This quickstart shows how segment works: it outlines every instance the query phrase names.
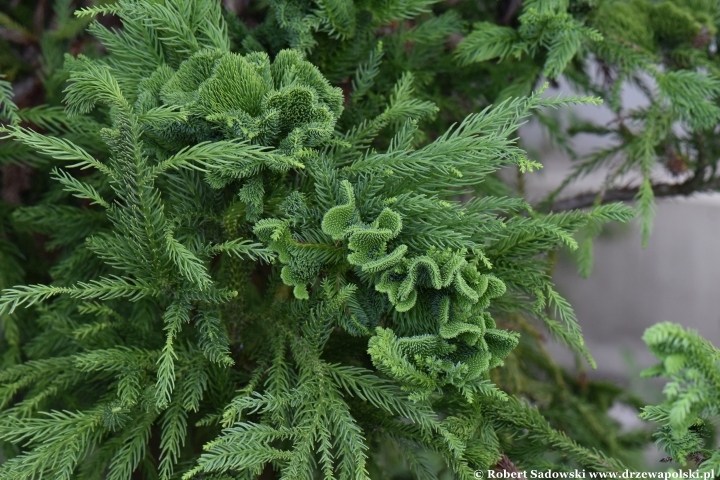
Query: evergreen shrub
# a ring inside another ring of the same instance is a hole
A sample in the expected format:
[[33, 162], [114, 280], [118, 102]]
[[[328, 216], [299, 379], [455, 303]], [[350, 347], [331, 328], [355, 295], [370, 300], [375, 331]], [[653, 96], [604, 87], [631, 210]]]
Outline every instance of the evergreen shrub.
[[[716, 189], [718, 67], [712, 45], [720, 12], [716, 1], [533, 0], [501, 3], [416, 0], [282, 0], [220, 3], [214, 0], [121, 0], [73, 10], [73, 1], [57, 1], [54, 26], [42, 38], [44, 104], [18, 105], [11, 83], [29, 70], [20, 63], [0, 85], [1, 163], [32, 166], [33, 185], [18, 202], [3, 203], [0, 236], [2, 355], [0, 370], [0, 437], [8, 457], [0, 466], [0, 479], [286, 479], [477, 478], [475, 471], [533, 469], [615, 471], [641, 467], [640, 451], [651, 440], [648, 431], [623, 432], [607, 412], [615, 402], [641, 407], [642, 401], [620, 387], [572, 374], [556, 365], [543, 348], [543, 329], [594, 367], [572, 309], [551, 282], [558, 251], [575, 250], [582, 274], [592, 267], [592, 241], [608, 222], [627, 222], [639, 211], [647, 240], [655, 197]], [[662, 424], [656, 437], [674, 461], [720, 471], [709, 418], [718, 411], [720, 387], [719, 352], [695, 334], [669, 323], [649, 329], [644, 339], [664, 363], [647, 373], [669, 375], [667, 404], [644, 408], [644, 417]], [[544, 125], [558, 144], [572, 154], [571, 137], [581, 133], [615, 136], [612, 147], [579, 161], [570, 178], [544, 201], [531, 207], [523, 198], [524, 174], [542, 166], [520, 147], [517, 128], [531, 119]], [[599, 105], [603, 99], [617, 115], [616, 123], [564, 125], [548, 111], [577, 103]], [[600, 168], [611, 168], [604, 190], [580, 197], [562, 197], [565, 185]], [[645, 108], [625, 109], [619, 93], [627, 82], [640, 86], [651, 100]], [[548, 95], [544, 83], [561, 78], [586, 96]], [[658, 167], [684, 178], [674, 183], [652, 183]], [[615, 180], [632, 171], [640, 174], [637, 186], [618, 186]], [[505, 168], [517, 171], [516, 188], [497, 174]], [[4, 13], [0, 20], [21, 33], [26, 28]], [[606, 72], [599, 84], [593, 65]], [[637, 199], [635, 208], [614, 201]]]

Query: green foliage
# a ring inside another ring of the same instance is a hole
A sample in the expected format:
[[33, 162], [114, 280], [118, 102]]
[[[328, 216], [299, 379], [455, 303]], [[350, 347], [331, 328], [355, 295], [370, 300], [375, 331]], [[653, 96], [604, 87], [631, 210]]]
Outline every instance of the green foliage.
[[[0, 313], [3, 355], [0, 365], [0, 434], [9, 458], [0, 468], [0, 478], [124, 479], [347, 478], [469, 478], [509, 457], [520, 468], [622, 470], [647, 439], [643, 434], [623, 435], [607, 413], [614, 400], [636, 406], [641, 402], [608, 385], [581, 381], [556, 366], [542, 348], [540, 327], [594, 366], [571, 306], [553, 287], [551, 272], [559, 249], [579, 250], [584, 272], [590, 270], [592, 241], [605, 223], [632, 219], [633, 209], [598, 198], [589, 210], [555, 209], [553, 202], [567, 184], [611, 160], [608, 151], [584, 160], [562, 188], [535, 209], [500, 179], [501, 169], [515, 169], [522, 175], [542, 166], [518, 145], [519, 126], [547, 109], [607, 99], [622, 118], [617, 127], [580, 126], [557, 134], [561, 142], [582, 131], [615, 135], [624, 158], [611, 178], [635, 169], [643, 173], [637, 205], [649, 235], [655, 193], [651, 177], [663, 148], [697, 153], [696, 187], [703, 190], [712, 177], [718, 89], [714, 59], [692, 46], [706, 30], [714, 32], [716, 10], [707, 2], [525, 1], [512, 19], [496, 22], [487, 2], [443, 3], [424, 0], [277, 0], [253, 3], [237, 16], [213, 0], [122, 0], [83, 8], [71, 19], [72, 2], [57, 1], [58, 30], [85, 24], [103, 49], [71, 49], [61, 69], [63, 42], [47, 58], [57, 75], [46, 105], [17, 108], [11, 83], [0, 79], [0, 162], [30, 165], [43, 184], [27, 194], [21, 205], [0, 209]], [[624, 113], [616, 99], [624, 80], [639, 83], [643, 73], [652, 77], [651, 106]], [[548, 97], [541, 77], [567, 79], [590, 97]], [[707, 398], [696, 397], [667, 431], [692, 430]], [[589, 54], [618, 74], [612, 85], [596, 85], [589, 73]], [[669, 447], [687, 455], [699, 451], [694, 437]], [[52, 103], [64, 81], [64, 108]], [[19, 267], [22, 254], [31, 259], [25, 272]], [[630, 14], [640, 15], [647, 23], [629, 22]]]
[[691, 462], [702, 473], [718, 469], [719, 449], [716, 444], [716, 426], [713, 422], [720, 410], [720, 351], [694, 331], [684, 329], [680, 325], [669, 323], [660, 323], [648, 329], [642, 337], [651, 351], [662, 363], [643, 371], [644, 377], [663, 376], [670, 380], [663, 391], [667, 399], [662, 405], [644, 407], [641, 417], [660, 424], [655, 434], [657, 444], [676, 462], [683, 466]]
[[0, 82], [0, 117], [1, 119], [10, 123], [16, 123], [20, 120], [17, 115], [17, 106], [12, 101], [12, 87], [10, 83], [4, 80], [4, 75]]
[[542, 72], [546, 77], [557, 78], [565, 70], [568, 64], [578, 52], [583, 42], [600, 42], [604, 37], [596, 30], [585, 26], [566, 11], [567, 5], [562, 2], [536, 0], [524, 3], [522, 14], [518, 18], [520, 25], [518, 29], [500, 26], [486, 22], [476, 24], [471, 32], [458, 47], [456, 53], [462, 64], [487, 61], [497, 58], [501, 61], [509, 57], [520, 58], [524, 55], [535, 56], [546, 56]]
[[[574, 87], [606, 98], [615, 115], [615, 121], [607, 125], [597, 125], [590, 122], [570, 128], [570, 135], [586, 133], [600, 135], [613, 140], [611, 145], [578, 162], [573, 172], [548, 199], [546, 205], [550, 205], [573, 180], [599, 170], [608, 170], [602, 192], [617, 186], [622, 176], [636, 171], [642, 177], [636, 186], [636, 202], [641, 221], [643, 246], [647, 243], [652, 227], [656, 191], [662, 191], [663, 184], [654, 179], [660, 174], [678, 177], [682, 186], [677, 193], [688, 194], [694, 191], [715, 190], [714, 178], [715, 162], [706, 156], [717, 149], [713, 131], [718, 121], [717, 58], [711, 41], [716, 31], [718, 10], [711, 2], [677, 1], [652, 2], [644, 0], [620, 1], [600, 1], [581, 16], [589, 26], [604, 35], [602, 41], [586, 42], [587, 47], [595, 56], [597, 66], [603, 70], [603, 78], [591, 75], [588, 66], [578, 64], [564, 72]], [[622, 104], [621, 91], [628, 86], [636, 87], [644, 96], [648, 105], [631, 108]], [[566, 143], [569, 139], [566, 132], [559, 132]], [[602, 201], [603, 194], [599, 193], [596, 200]]]
[[280, 146], [280, 150], [294, 153], [304, 148], [317, 146], [332, 136], [334, 125], [341, 111], [342, 97], [340, 91], [331, 87], [314, 66], [303, 60], [296, 51], [286, 50], [280, 52], [271, 65], [267, 55], [259, 52], [243, 56], [227, 52], [200, 51], [181, 63], [175, 73], [162, 66], [140, 85], [137, 106], [140, 115], [166, 110], [173, 112], [152, 135], [159, 142], [191, 145], [219, 138], [235, 139], [265, 146]]

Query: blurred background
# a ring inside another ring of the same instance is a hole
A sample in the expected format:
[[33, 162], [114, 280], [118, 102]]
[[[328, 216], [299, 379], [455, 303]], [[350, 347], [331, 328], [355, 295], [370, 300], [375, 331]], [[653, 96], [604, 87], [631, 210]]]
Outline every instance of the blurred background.
[[[720, 345], [720, 255], [717, 248], [720, 231], [720, 194], [696, 194], [691, 197], [658, 197], [653, 232], [646, 248], [642, 248], [638, 223], [610, 226], [595, 243], [593, 273], [587, 278], [581, 278], [570, 255], [561, 255], [554, 274], [558, 289], [574, 307], [588, 346], [598, 365], [598, 370], [587, 371], [588, 377], [616, 382], [628, 388], [650, 404], [660, 403], [662, 381], [641, 380], [639, 372], [657, 361], [641, 340], [645, 329], [659, 322], [670, 321], [694, 329], [716, 345]], [[17, 44], [24, 62], [16, 73], [7, 68], [2, 73], [22, 75], [31, 72], [51, 71], [60, 64], [64, 47], [58, 41], [71, 38], [68, 48], [72, 53], [84, 48], [85, 37], [73, 38], [85, 28], [85, 20], [68, 22], [71, 28], [59, 29], [37, 41], [29, 31], [11, 22], [2, 12], [11, 8], [28, 8], [32, 2], [0, 0], [0, 38]], [[533, 121], [521, 129], [521, 141], [531, 159], [542, 161], [544, 169], [525, 175], [525, 192], [527, 200], [534, 205], [557, 188], [572, 170], [573, 162], [551, 139], [539, 122]], [[17, 204], [22, 193], [31, 187], [30, 169], [8, 164], [3, 169], [1, 195], [4, 201]], [[584, 120], [603, 125], [614, 120], [612, 112], [604, 106], [580, 106], [553, 113], [565, 126]], [[15, 85], [17, 97], [31, 103], [42, 103], [43, 92], [39, 76], [30, 76]], [[569, 198], [585, 192], [597, 192], [607, 175], [600, 171], [568, 186], [560, 198]], [[573, 148], [581, 157], [608, 145], [608, 139], [602, 136], [580, 135], [575, 138]], [[635, 410], [618, 405], [611, 411], [628, 429], [642, 425]], [[622, 103], [625, 110], [644, 105], [647, 101], [642, 91], [629, 87], [624, 90]], [[551, 354], [564, 366], [575, 370], [575, 358], [568, 349], [549, 341]], [[56, 66], [39, 61], [38, 45], [50, 52], [57, 50]], [[560, 81], [557, 86], [545, 92], [549, 96], [575, 94], [568, 85]], [[70, 18], [72, 1], [57, 2], [56, 15]], [[38, 32], [46, 20], [39, 8], [32, 18]], [[648, 465], [654, 465], [662, 455], [656, 449], [648, 449]], [[682, 178], [669, 178], [667, 171], [658, 171], [656, 180], [680, 182]], [[629, 186], [637, 185], [638, 178], [629, 177], [620, 180]], [[0, 61], [9, 54], [0, 50]], [[508, 179], [513, 179], [516, 173], [508, 171]], [[60, 75], [56, 82], [65, 81]]]
[[[655, 362], [640, 338], [645, 329], [656, 322], [673, 321], [694, 329], [717, 345], [720, 341], [720, 256], [715, 245], [720, 234], [720, 195], [697, 194], [690, 198], [666, 197], [658, 198], [654, 230], [647, 247], [642, 249], [638, 224], [611, 227], [596, 241], [594, 270], [587, 280], [580, 277], [572, 260], [567, 256], [561, 258], [555, 273], [556, 284], [575, 309], [589, 347], [600, 368], [588, 375], [626, 383], [637, 377], [637, 371]], [[42, 1], [0, 0], [0, 72], [19, 79], [14, 84], [16, 101], [23, 107], [58, 99], [46, 97], [41, 80], [60, 87], [65, 78], [60, 74], [57, 79], [45, 73], [56, 70], [62, 63], [62, 55], [66, 49], [74, 53], [93, 46], [86, 36], [80, 35], [89, 20], [72, 18], [73, 2], [67, 0], [50, 2]], [[533, 159], [541, 161], [546, 167], [525, 176], [526, 198], [535, 204], [558, 186], [571, 170], [573, 162], [550, 139], [539, 122], [534, 121], [521, 129], [522, 145]], [[31, 187], [30, 169], [16, 165], [4, 165], [2, 169], [2, 200], [17, 205], [22, 194]], [[580, 106], [554, 112], [565, 126], [574, 121], [589, 120], [599, 124], [611, 122], [615, 118], [608, 107]], [[601, 171], [570, 185], [560, 198], [566, 198], [587, 191], [597, 191], [606, 176]], [[582, 156], [609, 144], [604, 136], [579, 135], [572, 147]], [[647, 103], [647, 99], [639, 89], [625, 87], [622, 103], [625, 111]], [[567, 349], [557, 347], [552, 350], [564, 365], [572, 365], [575, 361]], [[571, 88], [561, 80], [556, 87], [548, 90], [544, 95], [574, 94]], [[223, 0], [226, 7], [236, 12], [247, 0]], [[15, 17], [31, 19], [32, 27], [19, 24], [4, 12], [12, 12]], [[637, 185], [637, 178], [626, 178], [627, 185]], [[52, 60], [41, 59], [40, 50]], [[59, 19], [67, 19], [59, 29]], [[511, 180], [515, 172], [507, 172]], [[104, 22], [116, 21], [109, 17]], [[653, 79], [645, 78], [649, 85]]]
[[[593, 271], [587, 279], [580, 276], [576, 264], [570, 255], [561, 255], [554, 274], [558, 289], [574, 307], [587, 344], [598, 365], [598, 370], [586, 372], [592, 378], [618, 382], [651, 402], [661, 399], [662, 383], [639, 378], [639, 372], [657, 361], [641, 340], [645, 329], [659, 322], [670, 321], [694, 329], [716, 345], [720, 345], [720, 253], [717, 248], [720, 237], [720, 194], [695, 194], [690, 197], [658, 197], [653, 231], [646, 248], [642, 249], [639, 222], [608, 228], [595, 243]], [[535, 204], [560, 185], [573, 166], [573, 161], [555, 145], [538, 122], [531, 122], [521, 129], [521, 138], [532, 159], [542, 160], [543, 170], [527, 174], [525, 180], [526, 198]], [[613, 119], [607, 107], [579, 106], [571, 110], [557, 113], [562, 123], [589, 119], [602, 125]], [[597, 192], [606, 177], [601, 170], [568, 187], [561, 198], [568, 198], [589, 191]], [[573, 145], [581, 156], [607, 145], [607, 138], [583, 135]], [[563, 346], [550, 344], [551, 352], [559, 362], [570, 368], [575, 368], [575, 357]], [[623, 93], [624, 101], [628, 108], [641, 105], [646, 99], [640, 91], [628, 87]], [[637, 412], [624, 410], [619, 407], [614, 416], [629, 427], [638, 425]], [[572, 94], [571, 88], [562, 84], [548, 91], [547, 95]], [[628, 177], [622, 181], [628, 185], [637, 185], [637, 178]], [[668, 180], [661, 171], [656, 179]]]
[[[715, 345], [720, 345], [720, 258], [717, 247], [720, 236], [720, 195], [704, 194], [687, 199], [673, 198], [658, 200], [654, 231], [646, 248], [640, 248], [640, 228], [636, 222], [627, 229], [613, 229], [598, 239], [595, 248], [595, 265], [592, 275], [585, 279], [580, 277], [572, 260], [566, 256], [560, 260], [554, 277], [559, 289], [574, 307], [588, 346], [598, 365], [598, 370], [588, 372], [590, 377], [615, 381], [625, 386], [649, 403], [662, 402], [662, 379], [644, 379], [639, 376], [641, 370], [658, 362], [641, 339], [645, 329], [658, 322], [671, 321], [696, 330]], [[609, 413], [628, 429], [642, 427], [643, 423], [632, 409], [616, 403]], [[569, 367], [574, 363], [573, 356], [563, 347], [554, 344], [550, 351], [560, 363]], [[652, 466], [665, 456], [659, 449], [649, 447], [646, 453], [646, 464]]]

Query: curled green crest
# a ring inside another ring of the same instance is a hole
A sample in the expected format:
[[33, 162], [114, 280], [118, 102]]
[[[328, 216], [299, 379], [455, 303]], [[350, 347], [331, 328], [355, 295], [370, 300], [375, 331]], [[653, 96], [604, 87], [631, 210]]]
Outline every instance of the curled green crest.
[[188, 118], [165, 126], [160, 137], [166, 138], [170, 132], [176, 140], [192, 143], [223, 138], [245, 140], [261, 145], [278, 147], [286, 151], [295, 152], [304, 147], [317, 146], [332, 136], [335, 124], [342, 111], [343, 96], [340, 89], [331, 86], [316, 67], [303, 59], [300, 53], [292, 50], [281, 50], [273, 61], [264, 52], [254, 52], [247, 55], [203, 49], [181, 63], [176, 72], [166, 66], [159, 67], [150, 78], [140, 83], [137, 105], [139, 112], [145, 112], [161, 106], [175, 108], [188, 114]]
[[278, 259], [283, 265], [281, 276], [284, 283], [293, 287], [296, 299], [310, 299], [307, 285], [314, 281], [321, 270], [331, 271], [355, 269], [359, 277], [367, 280], [377, 293], [385, 295], [397, 315], [410, 315], [414, 309], [431, 318], [429, 329], [421, 332], [415, 331], [399, 338], [391, 328], [378, 328], [370, 340], [368, 352], [377, 368], [396, 378], [417, 398], [422, 398], [439, 388], [449, 385], [459, 388], [469, 397], [488, 370], [501, 364], [518, 342], [517, 334], [498, 329], [489, 313], [485, 311], [491, 300], [505, 294], [505, 284], [495, 276], [480, 272], [475, 264], [467, 261], [467, 251], [431, 248], [422, 255], [412, 255], [407, 245], [398, 242], [402, 227], [401, 215], [389, 208], [384, 208], [371, 223], [364, 223], [356, 206], [355, 193], [349, 181], [342, 181], [340, 185], [341, 204], [327, 211], [321, 222], [322, 232], [338, 243], [331, 247], [344, 256], [326, 257], [324, 262], [309, 262], [306, 252], [310, 245], [298, 243], [293, 237], [290, 221], [275, 219], [260, 220], [254, 230], [257, 236], [278, 254]]

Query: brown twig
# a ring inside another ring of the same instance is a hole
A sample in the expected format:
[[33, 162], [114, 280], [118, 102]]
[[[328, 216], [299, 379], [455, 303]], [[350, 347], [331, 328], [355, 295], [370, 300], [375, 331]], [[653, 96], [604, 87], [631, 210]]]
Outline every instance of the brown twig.
[[497, 23], [501, 25], [508, 25], [511, 23], [522, 6], [522, 0], [507, 0], [499, 3], [499, 12], [497, 20]]
[[[582, 193], [572, 197], [558, 200], [552, 205], [551, 211], [556, 212], [587, 208], [594, 205], [600, 196], [600, 204], [605, 204], [620, 201], [631, 201], [637, 197], [639, 187], [623, 187], [625, 188], [608, 189], [604, 193], [594, 192]], [[715, 178], [709, 181], [696, 186], [691, 179], [685, 182], [673, 184], [667, 183], [657, 183], [652, 186], [655, 197], [682, 196], [689, 196], [695, 193], [699, 193], [712, 191], [720, 189], [720, 178]]]
[[31, 179], [32, 169], [25, 165], [8, 164], [2, 167], [2, 186], [0, 189], [0, 198], [4, 201], [16, 205], [20, 205], [22, 194], [31, 187]]
[[495, 466], [494, 469], [496, 472], [500, 472], [517, 473], [521, 471], [515, 465], [504, 453], [501, 458]]

